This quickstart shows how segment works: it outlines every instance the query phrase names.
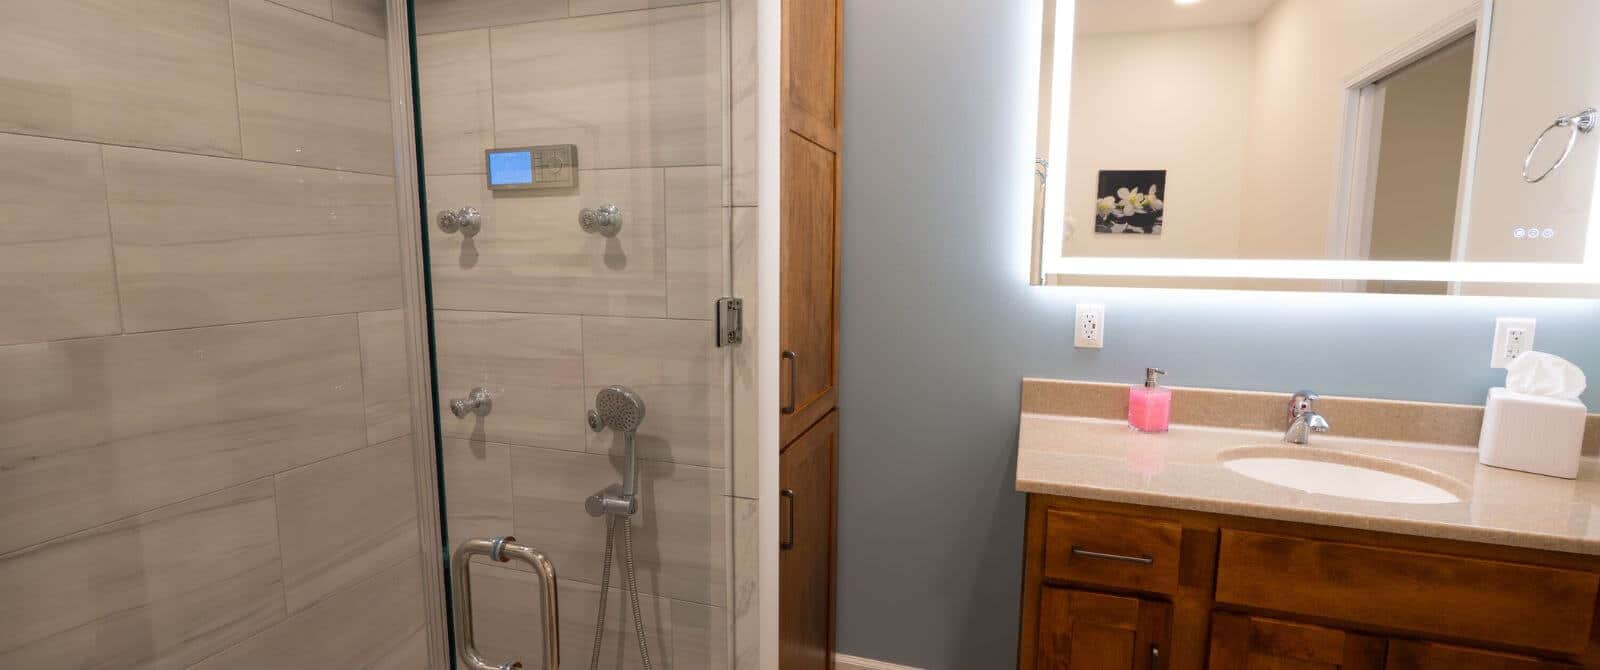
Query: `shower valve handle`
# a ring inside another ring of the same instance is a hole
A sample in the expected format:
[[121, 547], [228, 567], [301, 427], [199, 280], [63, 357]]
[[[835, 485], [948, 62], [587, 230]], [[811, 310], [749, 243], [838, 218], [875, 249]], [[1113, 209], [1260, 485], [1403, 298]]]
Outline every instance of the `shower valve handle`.
[[466, 398], [454, 399], [450, 402], [451, 411], [458, 418], [465, 418], [469, 413], [481, 417], [487, 416], [492, 409], [492, 398], [489, 392], [480, 387], [472, 389]]

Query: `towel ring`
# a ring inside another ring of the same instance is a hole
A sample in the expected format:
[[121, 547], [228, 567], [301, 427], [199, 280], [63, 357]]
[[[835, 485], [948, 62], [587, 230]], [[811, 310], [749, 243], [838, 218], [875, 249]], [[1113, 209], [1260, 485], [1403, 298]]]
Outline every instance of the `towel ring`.
[[[1594, 108], [1589, 108], [1574, 114], [1559, 116], [1541, 132], [1529, 150], [1523, 163], [1522, 176], [1526, 183], [1539, 183], [1562, 166], [1570, 155], [1580, 134], [1585, 134], [1593, 131], [1600, 113]], [[1562, 155], [1548, 168], [1536, 177], [1530, 176], [1530, 166], [1535, 154], [1548, 134], [1558, 128], [1569, 128], [1569, 137]]]

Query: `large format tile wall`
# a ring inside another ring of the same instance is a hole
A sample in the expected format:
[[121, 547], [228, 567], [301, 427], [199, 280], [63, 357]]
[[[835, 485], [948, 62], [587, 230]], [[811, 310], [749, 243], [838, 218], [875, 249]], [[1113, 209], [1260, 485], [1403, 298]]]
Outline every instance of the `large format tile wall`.
[[0, 668], [243, 668], [428, 667], [403, 338], [382, 0], [141, 0], [9, 0], [0, 6], [0, 397]]
[[[625, 384], [640, 393], [648, 409], [638, 436], [641, 465], [641, 512], [634, 517], [635, 551], [652, 659], [658, 668], [754, 667], [755, 465], [752, 347], [728, 349], [713, 345], [713, 301], [731, 291], [748, 299], [754, 294], [754, 3], [658, 0], [418, 0], [415, 10], [427, 213], [471, 205], [484, 213], [483, 229], [472, 239], [429, 227], [439, 383], [444, 401], [482, 386], [495, 397], [491, 415], [460, 420], [441, 410], [446, 518], [450, 540], [511, 534], [549, 554], [560, 576], [562, 655], [569, 666], [588, 663], [597, 611], [606, 525], [584, 511], [586, 497], [621, 479], [621, 437], [589, 431], [584, 417], [598, 389]], [[485, 563], [473, 566], [477, 637], [490, 658], [538, 659], [541, 640], [535, 576], [519, 567]], [[484, 183], [485, 148], [574, 143], [578, 148], [579, 185], [568, 192], [490, 192]], [[602, 668], [640, 667], [617, 571], [613, 571]], [[625, 223], [615, 239], [586, 234], [577, 225], [580, 208], [618, 205]]]

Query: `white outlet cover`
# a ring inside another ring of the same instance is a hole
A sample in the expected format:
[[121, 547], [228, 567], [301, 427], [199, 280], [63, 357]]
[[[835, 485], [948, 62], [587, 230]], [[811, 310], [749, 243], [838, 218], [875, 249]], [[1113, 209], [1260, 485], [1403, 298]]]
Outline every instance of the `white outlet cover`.
[[1490, 363], [1492, 368], [1503, 369], [1519, 354], [1533, 350], [1536, 320], [1532, 318], [1502, 317], [1496, 319], [1495, 333], [1491, 353]]
[[1105, 306], [1101, 304], [1077, 304], [1076, 309], [1074, 336], [1074, 347], [1079, 348], [1091, 348], [1098, 349], [1104, 347], [1105, 319]]

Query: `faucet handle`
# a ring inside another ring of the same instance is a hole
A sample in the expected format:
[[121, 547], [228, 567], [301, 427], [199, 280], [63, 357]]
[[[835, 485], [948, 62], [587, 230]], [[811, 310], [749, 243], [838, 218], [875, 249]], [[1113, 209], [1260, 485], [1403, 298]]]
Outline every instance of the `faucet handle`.
[[1315, 402], [1321, 397], [1314, 392], [1309, 390], [1302, 390], [1295, 393], [1290, 400], [1289, 409], [1291, 417], [1298, 417], [1304, 413], [1313, 410]]

